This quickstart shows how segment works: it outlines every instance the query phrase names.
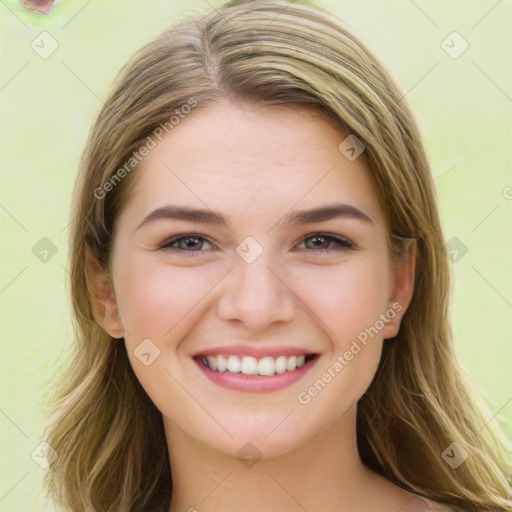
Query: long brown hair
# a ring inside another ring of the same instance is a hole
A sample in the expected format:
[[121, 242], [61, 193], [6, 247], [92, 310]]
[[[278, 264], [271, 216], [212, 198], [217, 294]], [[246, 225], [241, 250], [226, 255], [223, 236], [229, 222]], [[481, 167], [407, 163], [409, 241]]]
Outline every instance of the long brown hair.
[[[497, 429], [487, 425], [486, 411], [460, 369], [453, 350], [448, 316], [450, 278], [433, 179], [416, 123], [399, 87], [369, 50], [332, 15], [319, 8], [297, 2], [287, 5], [280, 1], [231, 2], [214, 12], [195, 16], [174, 26], [141, 49], [122, 70], [92, 128], [82, 158], [74, 193], [70, 243], [70, 285], [76, 335], [70, 358], [54, 392], [48, 394], [49, 418], [44, 438], [58, 454], [45, 475], [45, 485], [52, 500], [66, 510], [122, 512], [167, 511], [172, 491], [171, 471], [161, 415], [132, 372], [123, 342], [113, 339], [95, 322], [91, 301], [91, 289], [86, 270], [87, 257], [93, 257], [108, 271], [114, 221], [127, 200], [137, 165], [135, 153], [163, 128], [169, 134], [185, 113], [228, 97], [264, 105], [308, 106], [365, 142], [368, 165], [380, 189], [380, 199], [391, 234], [418, 239], [414, 295], [395, 339], [385, 343], [380, 366], [371, 385], [358, 404], [357, 434], [360, 453], [365, 464], [405, 489], [460, 510], [507, 510], [512, 506], [509, 470], [504, 461], [505, 444]], [[454, 443], [469, 457], [455, 470], [441, 456]]]

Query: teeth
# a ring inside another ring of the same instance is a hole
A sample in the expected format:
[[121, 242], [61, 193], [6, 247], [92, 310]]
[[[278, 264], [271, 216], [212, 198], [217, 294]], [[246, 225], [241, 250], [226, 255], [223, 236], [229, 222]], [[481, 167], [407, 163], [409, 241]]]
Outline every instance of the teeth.
[[258, 363], [258, 374], [261, 375], [271, 376], [275, 374], [275, 368], [274, 359], [271, 357], [265, 357], [261, 359], [260, 359]]
[[293, 371], [296, 367], [296, 356], [292, 356], [288, 358], [287, 357], [286, 365], [286, 369], [289, 371]]
[[202, 356], [201, 360], [204, 365], [213, 370], [221, 372], [240, 373], [247, 375], [271, 376], [283, 373], [287, 371], [289, 372], [301, 367], [306, 363], [306, 355], [292, 356], [279, 356], [275, 358], [267, 356], [260, 359], [250, 356], [239, 357], [234, 355], [226, 356], [218, 355], [220, 356], [207, 355], [209, 356]]
[[241, 373], [245, 374], [246, 375], [257, 375], [258, 373], [258, 362], [256, 358], [254, 357], [246, 356], [242, 358], [241, 367]]
[[287, 368], [287, 360], [286, 356], [279, 356], [275, 361], [275, 373], [279, 374], [285, 372]]
[[241, 369], [241, 362], [238, 356], [229, 356], [227, 367], [228, 371], [232, 373], [239, 373]]
[[207, 360], [209, 367], [213, 370], [217, 370], [217, 361], [215, 357], [211, 356], [207, 356]]
[[227, 368], [227, 360], [222, 356], [217, 356], [219, 357], [210, 356], [217, 360], [217, 371], [222, 372], [224, 372]]

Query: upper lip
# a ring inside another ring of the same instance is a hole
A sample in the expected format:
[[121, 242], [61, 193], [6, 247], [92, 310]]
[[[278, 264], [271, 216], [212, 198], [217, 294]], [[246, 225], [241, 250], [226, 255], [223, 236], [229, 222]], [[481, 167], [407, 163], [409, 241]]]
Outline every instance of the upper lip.
[[193, 357], [197, 357], [211, 355], [220, 355], [251, 356], [257, 358], [262, 358], [268, 356], [273, 357], [284, 356], [313, 355], [318, 353], [304, 348], [293, 346], [260, 346], [236, 345], [227, 345], [225, 346], [221, 346], [209, 347], [195, 353]]

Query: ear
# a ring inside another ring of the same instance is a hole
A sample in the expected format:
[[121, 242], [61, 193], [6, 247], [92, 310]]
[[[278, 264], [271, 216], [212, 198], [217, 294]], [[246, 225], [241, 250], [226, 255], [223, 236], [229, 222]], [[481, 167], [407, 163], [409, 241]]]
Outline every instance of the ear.
[[86, 259], [86, 271], [87, 279], [94, 317], [97, 323], [113, 338], [123, 338], [124, 334], [124, 330], [121, 321], [113, 288], [111, 283], [109, 271], [101, 266], [96, 257], [95, 257], [88, 248]]
[[417, 253], [416, 246], [416, 242], [408, 244], [403, 259], [398, 263], [391, 263], [391, 279], [389, 293], [389, 304], [386, 313], [386, 321], [385, 326], [382, 331], [384, 339], [393, 338], [398, 334], [402, 317], [405, 313], [411, 301], [414, 289], [414, 282], [416, 258]]

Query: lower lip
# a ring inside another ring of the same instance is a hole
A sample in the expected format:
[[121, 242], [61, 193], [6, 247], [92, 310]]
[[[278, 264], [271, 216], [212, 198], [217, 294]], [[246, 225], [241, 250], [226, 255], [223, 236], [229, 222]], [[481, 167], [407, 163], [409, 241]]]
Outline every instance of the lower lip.
[[302, 378], [316, 363], [318, 356], [316, 357], [295, 370], [290, 372], [288, 371], [272, 376], [251, 376], [240, 373], [220, 372], [209, 369], [199, 360], [195, 360], [196, 363], [207, 378], [216, 384], [222, 387], [234, 390], [248, 392], [268, 392], [278, 390], [287, 387]]

